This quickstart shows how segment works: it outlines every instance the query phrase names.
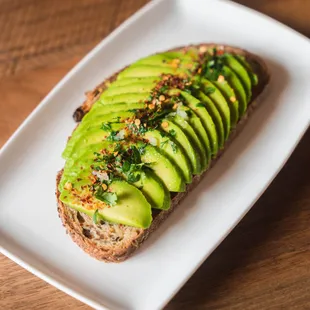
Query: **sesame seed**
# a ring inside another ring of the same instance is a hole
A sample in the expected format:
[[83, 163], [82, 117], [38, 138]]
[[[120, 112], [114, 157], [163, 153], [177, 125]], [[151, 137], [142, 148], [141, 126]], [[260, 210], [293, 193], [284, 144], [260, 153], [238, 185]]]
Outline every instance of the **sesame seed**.
[[104, 182], [102, 185], [102, 189], [105, 190], [107, 189], [107, 186]]
[[140, 125], [141, 121], [138, 119], [135, 120], [135, 125], [138, 126]]
[[166, 99], [164, 95], [160, 95], [159, 98], [160, 101], [164, 101]]
[[235, 102], [236, 101], [236, 97], [232, 96], [231, 98], [230, 96], [230, 101], [233, 102]]

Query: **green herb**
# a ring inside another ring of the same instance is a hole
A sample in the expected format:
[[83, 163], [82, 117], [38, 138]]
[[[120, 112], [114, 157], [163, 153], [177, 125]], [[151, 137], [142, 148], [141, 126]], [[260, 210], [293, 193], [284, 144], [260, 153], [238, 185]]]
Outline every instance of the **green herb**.
[[100, 210], [96, 209], [94, 213], [92, 218], [94, 223], [97, 224], [98, 222], [98, 211]]
[[169, 135], [164, 131], [160, 131], [161, 138], [162, 137], [166, 137]]
[[117, 196], [116, 193], [108, 192], [104, 191], [102, 187], [100, 185], [94, 195], [98, 200], [102, 201], [108, 205], [112, 206], [116, 204], [117, 200]]
[[213, 87], [207, 87], [204, 91], [205, 94], [208, 95], [214, 93], [216, 89]]
[[173, 151], [175, 154], [177, 152], [177, 148], [178, 148], [176, 144], [177, 143], [175, 143], [171, 141], [170, 144]]
[[116, 131], [111, 131], [110, 134], [106, 139], [108, 141], [119, 141], [123, 139], [119, 137], [118, 134], [120, 132]]
[[131, 147], [132, 153], [133, 158], [132, 159], [133, 163], [138, 164], [142, 163], [141, 162], [141, 158], [139, 150], [134, 146]]
[[129, 109], [128, 112], [133, 112], [134, 113], [138, 111], [138, 109]]
[[169, 141], [169, 139], [165, 139], [167, 140], [161, 142], [160, 145], [161, 148], [165, 148], [164, 147]]
[[205, 107], [205, 105], [200, 102], [196, 104], [196, 107]]
[[103, 122], [100, 128], [101, 129], [105, 131], [111, 131], [112, 129], [111, 124], [109, 122], [105, 122], [104, 124]]
[[129, 161], [124, 161], [123, 165], [122, 166], [122, 171], [125, 173], [129, 171], [131, 167], [131, 165]]
[[148, 144], [142, 144], [144, 145], [140, 146], [138, 150], [139, 150], [140, 155], [141, 155], [145, 154], [145, 149], [147, 145]]
[[225, 76], [224, 67], [223, 56], [217, 54], [217, 50], [215, 48], [213, 51], [213, 55], [207, 55], [207, 56], [204, 63], [202, 67], [201, 75], [206, 78], [212, 81], [217, 81], [218, 77], [221, 75]]
[[168, 90], [169, 87], [167, 85], [165, 85], [163, 86], [159, 89], [160, 94], [161, 93], [163, 93]]
[[134, 183], [140, 180], [141, 176], [141, 174], [140, 173], [134, 174], [136, 173], [130, 173], [129, 175], [128, 173], [127, 179], [129, 183]]
[[176, 135], [176, 131], [174, 129], [170, 129], [169, 132], [169, 134], [173, 137], [177, 136]]

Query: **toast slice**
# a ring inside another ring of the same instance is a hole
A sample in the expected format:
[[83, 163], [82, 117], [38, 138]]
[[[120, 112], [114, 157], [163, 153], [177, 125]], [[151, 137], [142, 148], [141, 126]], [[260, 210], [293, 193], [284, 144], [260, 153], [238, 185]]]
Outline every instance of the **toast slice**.
[[[269, 81], [269, 74], [264, 61], [257, 56], [251, 53], [241, 49], [229, 46], [212, 44], [201, 44], [194, 46], [199, 48], [203, 46], [208, 48], [219, 47], [223, 48], [225, 52], [237, 55], [244, 56], [251, 65], [255, 74], [258, 76], [258, 83], [252, 90], [252, 97], [246, 112], [243, 117], [239, 120], [237, 125], [231, 133], [223, 148], [212, 161], [209, 169], [201, 175], [194, 176], [192, 183], [187, 185], [185, 192], [174, 194], [170, 209], [164, 211], [154, 210], [152, 215], [153, 219], [151, 226], [147, 229], [143, 229], [124, 225], [101, 222], [96, 225], [90, 217], [67, 206], [60, 201], [58, 188], [56, 191], [59, 215], [66, 230], [73, 240], [86, 252], [93, 257], [106, 262], [121, 262], [128, 258], [160, 225], [175, 209], [184, 197], [194, 188], [220, 157], [234, 138], [242, 129], [245, 123], [257, 104], [259, 98]], [[95, 88], [93, 91], [87, 93], [87, 99], [75, 112], [73, 116], [76, 121], [80, 121], [85, 114], [89, 111], [93, 104], [107, 87], [108, 82], [111, 82], [116, 79], [117, 75], [121, 70], [113, 75]], [[57, 174], [57, 189], [62, 175], [62, 170]], [[180, 47], [172, 50], [178, 50], [185, 47]]]

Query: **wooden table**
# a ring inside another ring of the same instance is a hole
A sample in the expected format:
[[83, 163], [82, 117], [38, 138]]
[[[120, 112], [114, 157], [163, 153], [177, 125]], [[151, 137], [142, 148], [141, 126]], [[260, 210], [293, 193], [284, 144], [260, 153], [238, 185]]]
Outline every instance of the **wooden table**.
[[[168, 309], [310, 309], [310, 144], [310, 133], [309, 129], [292, 156], [271, 185], [240, 224], [208, 259], [168, 305]], [[65, 74], [75, 64], [99, 41], [139, 8], [148, 0], [0, 0], [0, 91], [1, 95], [0, 108], [0, 146], [4, 143], [18, 126], [48, 92]], [[0, 255], [0, 309], [89, 309], [89, 307], [70, 297], [29, 273], [5, 257]], [[310, 0], [238, 0], [242, 3], [274, 17], [310, 37]]]

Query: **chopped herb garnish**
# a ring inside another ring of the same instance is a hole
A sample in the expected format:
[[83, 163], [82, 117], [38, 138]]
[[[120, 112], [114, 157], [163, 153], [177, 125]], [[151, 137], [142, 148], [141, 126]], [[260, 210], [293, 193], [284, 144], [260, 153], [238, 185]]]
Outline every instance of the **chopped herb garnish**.
[[141, 177], [141, 174], [140, 173], [134, 174], [136, 173], [129, 173], [127, 177], [128, 182], [130, 183], [134, 183], [139, 181]]
[[208, 95], [214, 93], [216, 89], [213, 87], [207, 87], [204, 91], [205, 94]]
[[108, 141], [119, 141], [124, 139], [119, 135], [118, 136], [119, 132], [120, 131], [111, 131], [109, 136], [105, 139]]
[[138, 150], [135, 146], [132, 146], [130, 149], [132, 150], [132, 154], [133, 158], [132, 157], [133, 163], [138, 164], [142, 163], [141, 162], [141, 158], [140, 153]]
[[100, 128], [101, 129], [105, 131], [111, 131], [112, 129], [111, 124], [109, 122], [106, 122], [102, 123], [102, 124]]
[[169, 142], [169, 139], [165, 139], [167, 140], [161, 142], [160, 145], [161, 149], [162, 148]]
[[112, 206], [116, 204], [117, 200], [117, 196], [116, 193], [115, 193], [104, 191], [102, 187], [100, 186], [95, 193], [95, 197], [99, 200], [102, 201], [108, 205]]
[[176, 131], [174, 129], [170, 129], [169, 132], [169, 134], [173, 137], [177, 136], [176, 135]]
[[200, 102], [196, 104], [196, 107], [205, 107], [205, 105]]
[[173, 151], [175, 154], [177, 151], [177, 147], [176, 143], [175, 143], [171, 141], [170, 144]]
[[218, 55], [217, 49], [215, 47], [213, 50], [213, 55], [208, 54], [201, 69], [201, 75], [206, 78], [212, 81], [217, 81], [218, 77], [221, 75], [225, 76], [224, 68], [223, 55]]
[[122, 171], [125, 173], [129, 171], [131, 166], [131, 163], [130, 162], [126, 160], [126, 162], [125, 160], [122, 166]]

